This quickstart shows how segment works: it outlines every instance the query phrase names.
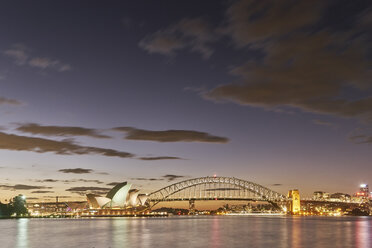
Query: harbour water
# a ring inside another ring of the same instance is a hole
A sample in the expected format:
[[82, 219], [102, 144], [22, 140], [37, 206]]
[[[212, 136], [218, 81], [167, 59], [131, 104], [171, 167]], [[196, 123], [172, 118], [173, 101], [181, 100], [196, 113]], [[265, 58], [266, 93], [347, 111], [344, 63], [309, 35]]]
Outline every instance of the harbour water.
[[317, 247], [326, 248], [372, 248], [372, 217], [300, 217], [278, 216], [192, 216], [182, 217], [147, 218], [115, 218], [77, 219], [18, 219], [0, 220], [0, 248], [41, 248], [45, 247], [52, 248], [56, 247], [101, 248], [117, 248], [121, 247], [138, 248], [154, 247], [159, 248], [182, 248], [205, 247], [214, 248], [237, 247], [302, 248], [313, 248]]

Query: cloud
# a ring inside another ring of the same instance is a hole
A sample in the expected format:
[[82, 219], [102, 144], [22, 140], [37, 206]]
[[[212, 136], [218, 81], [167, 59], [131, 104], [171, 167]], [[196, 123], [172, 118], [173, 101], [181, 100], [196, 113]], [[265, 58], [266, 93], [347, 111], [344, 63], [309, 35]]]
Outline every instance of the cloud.
[[349, 136], [349, 140], [354, 143], [357, 144], [372, 144], [372, 128], [370, 127], [366, 127], [368, 128], [358, 128], [353, 131]]
[[29, 57], [27, 53], [28, 51], [28, 50], [24, 45], [20, 44], [15, 44], [11, 46], [12, 47], [8, 49], [4, 51], [3, 50], [3, 54], [15, 60], [13, 61], [18, 65], [24, 65]]
[[187, 49], [191, 51], [200, 53], [205, 60], [213, 54], [213, 50], [207, 44], [216, 40], [217, 36], [214, 31], [204, 19], [200, 18], [195, 18], [193, 19], [184, 19], [176, 24], [147, 36], [140, 41], [139, 46], [150, 53], [157, 53], [170, 56], [174, 55], [178, 50]]
[[28, 185], [21, 184], [17, 184], [15, 185], [0, 185], [0, 188], [14, 190], [27, 190], [44, 189], [51, 189], [51, 187], [42, 186]]
[[311, 121], [313, 122], [313, 123], [317, 125], [319, 125], [333, 127], [335, 126], [335, 124], [330, 122], [325, 121], [316, 119], [315, 119]]
[[58, 170], [59, 172], [66, 173], [81, 174], [86, 174], [91, 173], [94, 171], [91, 169], [75, 168], [71, 169], [62, 169]]
[[105, 175], [109, 175], [109, 173], [105, 172], [96, 172], [96, 174]]
[[118, 127], [113, 130], [125, 132], [127, 133], [125, 139], [132, 140], [141, 140], [163, 142], [198, 142], [221, 143], [226, 143], [230, 140], [224, 137], [214, 136], [204, 132], [193, 131], [189, 130], [176, 130], [154, 131], [144, 130], [131, 127]]
[[184, 178], [187, 176], [178, 175], [168, 174], [163, 176], [161, 176], [169, 181], [167, 182], [173, 181], [180, 178]]
[[54, 191], [39, 190], [35, 191], [30, 192], [32, 193], [39, 194], [50, 193], [54, 193]]
[[73, 155], [71, 154], [81, 155], [94, 154], [112, 157], [128, 158], [133, 157], [133, 154], [119, 151], [111, 149], [100, 148], [96, 147], [82, 146], [75, 144], [69, 140], [57, 141], [48, 139], [38, 138], [32, 137], [22, 136], [0, 132], [0, 149], [3, 149], [17, 151], [29, 151], [41, 153], [52, 152], [56, 154], [65, 155]]
[[[50, 182], [59, 182], [68, 183], [83, 182], [87, 182], [91, 183], [91, 182], [99, 184], [102, 184], [103, 182], [99, 180], [89, 179], [76, 179], [64, 180], [48, 179], [45, 179], [41, 180], [33, 180], [36, 182], [43, 182], [41, 183]], [[82, 170], [84, 170], [85, 169], [78, 168], [76, 169], [63, 169], [63, 171], [59, 170], [60, 172], [67, 173], [84, 174]], [[76, 173], [77, 171], [81, 173]], [[72, 170], [73, 172], [70, 171]], [[65, 172], [68, 171], [70, 172]], [[89, 173], [91, 172], [86, 172]]]
[[353, 142], [357, 144], [372, 144], [372, 135], [358, 135], [356, 136], [352, 136], [348, 138]]
[[72, 69], [70, 65], [68, 64], [63, 64], [59, 61], [57, 60], [53, 60], [49, 58], [43, 57], [34, 57], [36, 58], [32, 58], [28, 63], [31, 67], [36, 67], [42, 69], [52, 68], [56, 70], [61, 72], [68, 71]]
[[161, 181], [165, 179], [157, 178], [144, 178], [138, 177], [140, 178], [130, 178], [130, 180], [143, 181]]
[[37, 134], [49, 136], [85, 136], [97, 138], [112, 138], [108, 136], [100, 134], [98, 130], [89, 128], [70, 126], [45, 126], [34, 123], [29, 123], [25, 124], [19, 124], [19, 127], [15, 130], [20, 131], [26, 133]]
[[266, 1], [244, 0], [240, 0], [234, 2], [228, 9], [226, 14], [227, 20], [227, 25], [221, 30], [226, 34], [232, 37], [236, 44], [240, 47], [259, 42], [263, 42], [270, 38], [277, 38], [277, 37], [300, 29], [313, 24], [320, 19], [325, 6], [325, 1], [299, 1], [295, 3], [290, 0], [284, 0], [280, 1], [272, 0]]
[[65, 180], [62, 182], [69, 182], [67, 183], [74, 182], [81, 182], [88, 183], [86, 182], [92, 183], [103, 184], [103, 182], [99, 180], [89, 179], [74, 179], [70, 180]]
[[67, 64], [55, 59], [53, 59], [46, 57], [33, 57], [30, 55], [30, 51], [27, 47], [22, 44], [14, 44], [8, 49], [4, 51], [3, 52], [4, 55], [13, 59], [15, 63], [16, 64], [20, 66], [27, 65], [31, 67], [35, 67], [41, 69], [52, 69], [61, 72], [69, 71], [73, 69], [72, 68], [71, 65]]
[[85, 195], [89, 193], [93, 194], [102, 195], [106, 194], [111, 188], [97, 187], [73, 187], [65, 190], [67, 191], [81, 195]]
[[115, 185], [120, 184], [120, 182], [112, 182], [105, 185], [112, 186], [117, 186]]
[[182, 40], [182, 39], [168, 32], [164, 31], [159, 31], [155, 33], [146, 37], [142, 40], [140, 41], [139, 46], [150, 53], [159, 53], [165, 55], [174, 55], [175, 51], [179, 50], [185, 47], [185, 45]]
[[6, 98], [4, 97], [0, 97], [0, 105], [4, 104], [13, 105], [20, 105], [23, 104], [19, 101], [15, 99]]
[[57, 182], [60, 180], [50, 179], [44, 179], [42, 180], [34, 180], [37, 182], [44, 182], [42, 183], [47, 182]]
[[141, 157], [138, 159], [143, 160], [151, 161], [156, 160], [172, 160], [183, 159], [179, 157], [165, 156], [159, 156], [157, 157]]
[[[204, 94], [204, 98], [215, 101], [230, 101], [238, 104], [269, 109], [273, 109], [284, 106], [308, 112], [332, 115], [344, 117], [355, 117], [365, 119], [372, 119], [372, 97], [371, 93], [372, 63], [366, 56], [371, 47], [370, 43], [358, 27], [354, 27], [349, 30], [333, 31], [330, 27], [316, 28], [325, 7], [322, 1], [312, 2], [302, 1], [294, 5], [292, 1], [248, 1], [242, 0], [234, 3], [229, 9], [227, 13], [229, 20], [226, 30], [238, 46], [262, 51], [265, 55], [261, 60], [249, 60], [244, 64], [235, 67], [229, 72], [237, 79], [232, 82], [218, 86]], [[344, 92], [356, 92], [351, 97]]]

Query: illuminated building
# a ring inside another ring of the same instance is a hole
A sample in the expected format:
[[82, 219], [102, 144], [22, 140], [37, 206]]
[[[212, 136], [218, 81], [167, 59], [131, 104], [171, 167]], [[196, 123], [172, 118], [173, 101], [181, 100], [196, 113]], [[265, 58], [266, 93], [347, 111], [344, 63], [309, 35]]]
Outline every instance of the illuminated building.
[[329, 200], [332, 201], [349, 202], [350, 202], [351, 198], [352, 197], [348, 194], [342, 193], [333, 193], [335, 194], [331, 194]]
[[289, 210], [292, 214], [296, 214], [300, 213], [301, 208], [300, 203], [300, 197], [299, 190], [297, 189], [293, 189], [295, 190], [290, 190], [288, 193], [288, 198], [290, 199], [289, 204]]
[[31, 216], [40, 216], [61, 215], [65, 215], [75, 213], [83, 210], [87, 208], [87, 203], [83, 201], [73, 201], [69, 202], [39, 202], [27, 203], [26, 205], [29, 212]]
[[359, 198], [366, 199], [370, 199], [371, 197], [371, 193], [369, 192], [369, 188], [368, 184], [361, 184], [360, 187], [359, 192], [358, 192], [354, 195]]
[[97, 195], [91, 194], [86, 195], [89, 206], [92, 209], [105, 209], [134, 207], [139, 206], [144, 206], [148, 197], [148, 196], [143, 194], [139, 195], [139, 189], [131, 189], [132, 183], [123, 182], [115, 186], [109, 191], [105, 197]]
[[330, 194], [326, 192], [320, 191], [315, 191], [313, 194], [313, 200], [320, 200], [320, 201], [329, 199], [330, 198]]

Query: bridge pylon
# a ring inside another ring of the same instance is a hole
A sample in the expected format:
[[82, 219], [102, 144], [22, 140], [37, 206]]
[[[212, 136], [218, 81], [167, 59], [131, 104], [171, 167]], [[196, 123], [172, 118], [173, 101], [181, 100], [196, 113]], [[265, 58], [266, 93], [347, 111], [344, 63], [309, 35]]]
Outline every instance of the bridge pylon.
[[196, 210], [195, 207], [195, 200], [189, 200], [189, 214], [194, 214]]

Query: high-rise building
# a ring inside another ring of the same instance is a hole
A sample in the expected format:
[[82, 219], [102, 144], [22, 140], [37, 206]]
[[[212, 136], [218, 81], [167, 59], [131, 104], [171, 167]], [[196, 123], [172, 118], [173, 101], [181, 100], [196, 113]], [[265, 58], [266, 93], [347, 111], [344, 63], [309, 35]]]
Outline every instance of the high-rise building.
[[368, 184], [361, 184], [360, 187], [359, 192], [356, 193], [356, 196], [362, 198], [366, 199], [371, 197], [371, 193], [370, 193]]
[[299, 213], [301, 209], [300, 200], [300, 194], [298, 189], [293, 189], [295, 190], [290, 190], [288, 193], [288, 198], [290, 199], [289, 206], [289, 211], [293, 214], [297, 214]]

